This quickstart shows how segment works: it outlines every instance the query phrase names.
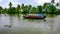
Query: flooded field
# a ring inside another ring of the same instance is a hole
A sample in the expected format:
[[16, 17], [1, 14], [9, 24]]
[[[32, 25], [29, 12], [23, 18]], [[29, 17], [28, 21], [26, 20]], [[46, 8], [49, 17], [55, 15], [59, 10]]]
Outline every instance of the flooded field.
[[58, 15], [54, 17], [48, 18], [50, 17], [48, 17], [44, 19], [25, 19], [24, 20], [23, 15], [18, 15], [20, 16], [15, 15], [13, 16], [1, 14], [0, 17], [0, 34], [60, 34], [60, 15]]

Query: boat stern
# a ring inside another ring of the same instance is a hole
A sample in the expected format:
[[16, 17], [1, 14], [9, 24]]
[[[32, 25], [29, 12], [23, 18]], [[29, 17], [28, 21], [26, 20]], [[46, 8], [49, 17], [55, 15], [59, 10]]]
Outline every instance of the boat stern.
[[46, 18], [46, 16], [43, 17]]

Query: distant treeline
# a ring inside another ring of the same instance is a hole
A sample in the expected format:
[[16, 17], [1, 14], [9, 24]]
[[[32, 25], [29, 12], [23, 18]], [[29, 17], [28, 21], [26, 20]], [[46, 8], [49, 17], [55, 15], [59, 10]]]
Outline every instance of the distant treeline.
[[59, 6], [59, 3], [55, 4], [57, 5], [55, 6], [54, 7], [54, 0], [52, 0], [51, 3], [44, 3], [44, 5], [43, 6], [39, 5], [40, 6], [35, 7], [31, 5], [27, 5], [21, 4], [22, 5], [17, 5], [17, 7], [12, 7], [12, 3], [10, 1], [9, 6], [9, 8], [3, 8], [1, 5], [0, 8], [0, 14], [35, 14], [46, 13], [55, 14], [59, 14], [60, 13], [60, 9], [58, 9], [55, 7], [58, 6]]

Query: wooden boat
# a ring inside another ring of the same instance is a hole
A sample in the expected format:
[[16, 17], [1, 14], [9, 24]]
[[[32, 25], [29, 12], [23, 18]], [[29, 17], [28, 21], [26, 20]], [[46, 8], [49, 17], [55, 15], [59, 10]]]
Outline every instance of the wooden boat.
[[31, 15], [26, 15], [28, 16], [23, 16], [24, 18], [31, 19], [43, 19], [47, 17], [45, 16], [41, 17], [43, 16]]

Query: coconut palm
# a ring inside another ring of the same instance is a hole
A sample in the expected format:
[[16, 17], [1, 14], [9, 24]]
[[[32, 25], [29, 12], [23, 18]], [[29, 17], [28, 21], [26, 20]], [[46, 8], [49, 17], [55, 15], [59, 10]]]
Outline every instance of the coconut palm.
[[29, 14], [32, 8], [32, 5], [29, 5], [28, 8]]
[[44, 3], [43, 8], [44, 9], [47, 7], [48, 3]]
[[56, 0], [52, 0], [51, 3], [56, 3], [54, 1]]
[[28, 9], [29, 7], [28, 11], [29, 10], [32, 8], [32, 5], [29, 5]]
[[17, 13], [16, 10], [16, 8], [14, 7], [12, 7], [12, 3], [10, 1], [9, 6], [8, 12], [9, 14], [13, 14]]
[[24, 4], [22, 2], [21, 9], [24, 9]]
[[20, 13], [21, 12], [21, 8], [19, 4], [17, 7], [17, 12]]
[[56, 6], [59, 6], [59, 3], [57, 3]]
[[9, 5], [10, 9], [12, 7], [12, 3], [10, 1]]

